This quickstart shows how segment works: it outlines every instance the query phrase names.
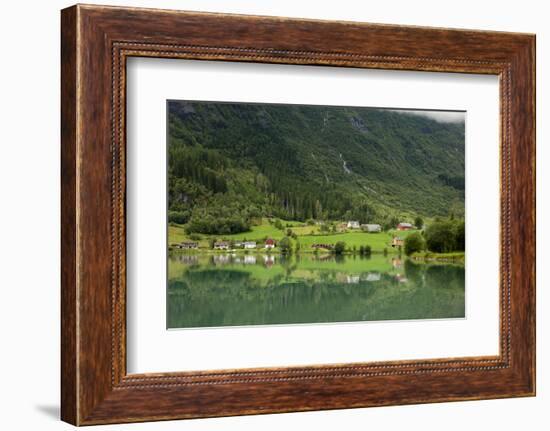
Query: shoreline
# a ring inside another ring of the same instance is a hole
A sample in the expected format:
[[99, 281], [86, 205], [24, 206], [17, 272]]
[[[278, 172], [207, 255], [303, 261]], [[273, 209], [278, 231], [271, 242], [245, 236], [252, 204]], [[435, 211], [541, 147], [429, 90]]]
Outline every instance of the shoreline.
[[190, 250], [169, 248], [168, 252], [175, 255], [202, 256], [238, 255], [243, 256], [271, 256], [288, 257], [304, 255], [325, 257], [330, 256], [337, 258], [342, 257], [353, 257], [368, 258], [372, 256], [385, 256], [391, 258], [408, 259], [415, 263], [422, 264], [435, 264], [439, 263], [444, 264], [450, 264], [465, 265], [465, 255], [463, 252], [449, 253], [436, 253], [428, 252], [416, 253], [408, 257], [404, 253], [400, 253], [396, 250], [390, 250], [386, 253], [378, 250], [373, 251], [369, 254], [362, 254], [359, 252], [347, 251], [340, 254], [331, 253], [330, 251], [322, 252], [315, 250], [303, 250], [286, 254], [276, 251], [261, 249], [244, 250], [242, 249], [217, 250], [207, 249], [194, 249]]
[[[170, 247], [168, 247], [168, 253], [176, 253], [192, 255], [195, 254], [210, 254], [214, 255], [223, 254], [235, 254], [252, 255], [254, 254], [287, 256], [304, 254], [317, 255], [349, 256], [359, 256], [368, 257], [370, 254], [362, 254], [358, 251], [354, 252], [352, 251], [348, 251], [338, 254], [328, 251], [307, 250], [293, 251], [292, 253], [284, 254], [279, 251], [275, 251], [263, 249], [250, 249], [246, 250], [242, 249], [215, 250], [211, 249], [181, 249]], [[388, 255], [403, 256], [403, 253], [400, 254], [397, 250], [389, 249], [386, 253], [378, 250], [371, 251], [370, 255]]]
[[415, 253], [408, 257], [415, 262], [424, 263], [451, 263], [465, 265], [465, 252], [438, 253], [428, 252], [423, 252], [421, 253]]

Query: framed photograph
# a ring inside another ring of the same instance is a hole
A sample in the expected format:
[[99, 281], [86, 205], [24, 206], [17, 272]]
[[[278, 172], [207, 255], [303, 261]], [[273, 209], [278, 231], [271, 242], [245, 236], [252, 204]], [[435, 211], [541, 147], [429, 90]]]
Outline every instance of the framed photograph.
[[61, 419], [76, 425], [84, 425], [527, 396], [535, 395], [535, 35], [81, 5], [62, 10], [62, 398]]

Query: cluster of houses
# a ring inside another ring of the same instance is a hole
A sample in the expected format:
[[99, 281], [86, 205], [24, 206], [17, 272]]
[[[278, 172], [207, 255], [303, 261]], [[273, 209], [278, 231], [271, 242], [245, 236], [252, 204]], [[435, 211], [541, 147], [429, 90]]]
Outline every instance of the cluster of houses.
[[334, 248], [334, 244], [326, 244], [320, 243], [316, 243], [311, 245], [311, 248], [316, 249], [320, 249], [331, 250]]
[[[399, 248], [404, 246], [404, 239], [398, 236], [394, 236], [392, 239], [391, 247], [395, 248]], [[415, 228], [415, 226], [410, 223], [402, 222], [397, 225], [396, 229], [399, 231], [406, 231], [411, 230]]]
[[[261, 243], [259, 244], [255, 241], [236, 241], [232, 243], [234, 248], [253, 249], [260, 248]], [[223, 250], [227, 250], [231, 248], [231, 243], [228, 241], [218, 241], [214, 243], [214, 249]], [[273, 239], [266, 239], [264, 243], [264, 247], [262, 248], [268, 249], [272, 249], [277, 245]]]
[[[239, 248], [246, 249], [252, 249], [261, 248], [261, 243], [257, 243], [256, 241], [238, 241], [232, 242], [224, 240], [214, 242], [213, 247], [216, 250], [227, 250]], [[173, 245], [174, 248], [188, 250], [195, 249], [199, 249], [199, 243], [195, 241], [186, 241]], [[263, 245], [263, 249], [273, 249], [276, 245], [276, 241], [272, 239], [266, 239]]]
[[197, 243], [199, 242], [190, 241], [187, 241], [176, 244], [175, 243], [174, 247], [180, 249], [187, 249], [185, 250], [192, 249], [197, 249], [199, 244]]
[[[359, 221], [347, 221], [349, 222], [341, 224], [341, 228], [350, 229], [360, 229], [370, 233], [381, 232], [383, 227], [379, 224], [360, 224]], [[400, 231], [404, 231], [411, 230], [416, 227], [410, 223], [404, 222], [400, 222], [402, 223], [397, 224], [396, 229]]]
[[[382, 227], [378, 224], [361, 224], [357, 221], [349, 221], [344, 225], [348, 229], [360, 229], [369, 233], [382, 232]], [[408, 231], [416, 228], [413, 224], [405, 222], [401, 222], [396, 225], [396, 230], [401, 231]], [[404, 239], [398, 236], [392, 238], [391, 246], [395, 248], [404, 247]], [[323, 244], [316, 244], [312, 247], [317, 248], [325, 248]]]
[[[276, 247], [276, 241], [268, 237], [263, 244], [255, 241], [237, 241], [231, 242], [226, 240], [216, 241], [213, 245], [214, 250], [227, 250], [240, 248], [249, 250], [259, 248], [268, 249], [272, 249]], [[352, 220], [340, 225], [340, 229], [358, 229], [370, 233], [382, 232], [382, 226], [379, 224], [362, 224], [357, 221]], [[200, 248], [198, 241], [185, 241], [172, 246], [176, 248], [187, 250]], [[396, 230], [401, 231], [406, 231], [416, 228], [411, 223], [401, 222], [396, 226]], [[392, 238], [391, 246], [395, 248], [404, 246], [404, 239], [400, 237], [396, 236]], [[319, 249], [332, 250], [335, 244], [328, 244], [321, 243], [312, 245], [312, 249]]]
[[382, 231], [382, 226], [378, 224], [362, 224], [358, 221], [354, 221], [352, 220], [345, 223], [341, 223], [343, 224], [339, 225], [339, 230], [344, 231], [347, 229], [360, 229], [364, 231], [373, 233]]

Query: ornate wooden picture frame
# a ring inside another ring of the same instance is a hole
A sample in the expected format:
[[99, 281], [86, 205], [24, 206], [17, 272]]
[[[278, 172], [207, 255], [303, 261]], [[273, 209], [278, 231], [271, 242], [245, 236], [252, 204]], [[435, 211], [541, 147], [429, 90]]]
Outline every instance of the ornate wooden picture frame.
[[[414, 27], [110, 7], [77, 5], [62, 11], [61, 45], [62, 53], [62, 153], [62, 370], [61, 419], [76, 425], [83, 425], [405, 404], [527, 396], [535, 395], [535, 39], [534, 35]], [[378, 69], [492, 74], [500, 77], [501, 216], [500, 223], [500, 354], [495, 356], [275, 368], [145, 374], [126, 374], [126, 262], [125, 258], [126, 60], [134, 56], [164, 58], [331, 66]]]

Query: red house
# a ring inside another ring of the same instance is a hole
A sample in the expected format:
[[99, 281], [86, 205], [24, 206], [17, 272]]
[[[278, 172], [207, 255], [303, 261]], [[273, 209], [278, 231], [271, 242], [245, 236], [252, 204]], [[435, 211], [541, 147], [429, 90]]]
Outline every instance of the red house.
[[270, 249], [275, 247], [275, 241], [272, 239], [267, 239], [265, 242], [265, 248]]
[[404, 231], [410, 230], [414, 228], [413, 224], [407, 223], [402, 222], [397, 225], [397, 230]]

